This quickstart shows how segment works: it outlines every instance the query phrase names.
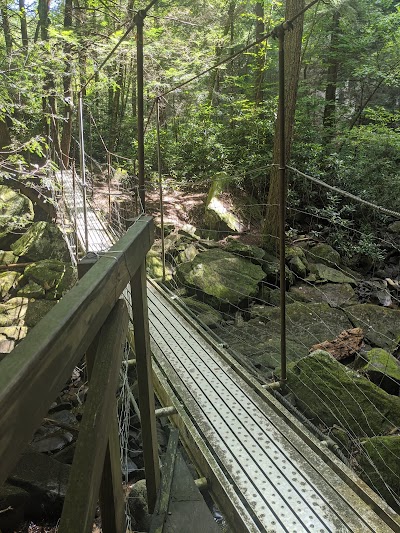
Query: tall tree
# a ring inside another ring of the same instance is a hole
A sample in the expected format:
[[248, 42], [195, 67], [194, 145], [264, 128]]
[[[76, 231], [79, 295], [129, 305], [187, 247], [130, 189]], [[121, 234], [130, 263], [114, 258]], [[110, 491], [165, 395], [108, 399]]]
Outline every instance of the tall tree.
[[333, 14], [332, 27], [330, 39], [330, 45], [328, 55], [327, 83], [325, 93], [325, 103], [323, 119], [323, 125], [325, 129], [325, 136], [327, 141], [332, 136], [336, 121], [335, 119], [336, 109], [336, 96], [340, 59], [338, 53], [340, 22], [340, 11], [335, 10]]
[[[286, 160], [289, 160], [291, 151], [297, 95], [300, 68], [301, 48], [303, 29], [303, 15], [295, 21], [292, 31], [286, 32], [284, 45], [285, 65], [285, 94], [284, 98], [285, 114], [285, 129], [286, 137], [285, 154]], [[270, 251], [276, 253], [278, 249], [279, 215], [279, 184], [280, 176], [278, 167], [279, 161], [279, 121], [276, 121], [273, 153], [273, 166], [270, 173], [270, 179], [266, 217], [263, 226], [263, 245]], [[287, 0], [286, 4], [285, 15], [286, 20], [289, 20], [299, 13], [304, 7], [304, 0]]]
[[[69, 39], [67, 38], [64, 45], [64, 69], [63, 80], [64, 100], [65, 104], [64, 109], [63, 126], [61, 142], [61, 153], [62, 163], [65, 168], [69, 168], [69, 156], [72, 132], [73, 105], [72, 76], [71, 45]], [[65, 0], [64, 13], [64, 31], [68, 32], [72, 29], [73, 16], [73, 4], [72, 0]]]

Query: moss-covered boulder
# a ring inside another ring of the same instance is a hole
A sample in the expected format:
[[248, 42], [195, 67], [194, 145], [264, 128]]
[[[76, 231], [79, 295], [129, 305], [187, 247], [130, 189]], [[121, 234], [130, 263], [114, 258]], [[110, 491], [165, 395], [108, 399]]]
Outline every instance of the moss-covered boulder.
[[293, 257], [288, 261], [288, 265], [290, 269], [295, 275], [297, 278], [304, 279], [307, 275], [307, 268], [305, 264], [303, 262], [300, 257], [296, 256], [294, 257]]
[[34, 327], [58, 302], [54, 300], [37, 300], [31, 299], [27, 308], [24, 321], [26, 326], [30, 328]]
[[18, 256], [17, 256], [11, 251], [4, 250], [0, 250], [0, 265], [9, 265], [17, 262], [18, 260]]
[[398, 503], [400, 499], [400, 436], [378, 436], [366, 439], [362, 443], [362, 449], [358, 459], [359, 466], [361, 467], [360, 477], [388, 502], [397, 512], [400, 512], [400, 507]]
[[[224, 324], [224, 327], [218, 330], [218, 336], [222, 338], [230, 348], [246, 357], [252, 365], [259, 369], [266, 375], [270, 374], [281, 365], [281, 351], [280, 338], [279, 334], [275, 329], [272, 333], [267, 325], [255, 318], [242, 322], [240, 326], [232, 324]], [[287, 358], [288, 362], [297, 360], [308, 351], [303, 346], [292, 339], [287, 338]]]
[[19, 278], [21, 277], [20, 273], [13, 271], [0, 272], [0, 294], [3, 299], [11, 290], [17, 286]]
[[315, 286], [312, 284], [304, 284], [292, 286], [289, 290], [288, 296], [295, 300], [307, 303], [318, 303], [323, 302], [327, 303], [332, 307], [341, 307], [358, 304], [357, 297], [355, 292], [351, 285], [346, 283], [342, 284], [328, 283]]
[[67, 263], [70, 259], [68, 247], [60, 230], [57, 225], [41, 221], [33, 224], [21, 238], [11, 245], [11, 249], [16, 256], [24, 256], [33, 261], [38, 261], [42, 259], [56, 259]]
[[18, 290], [17, 295], [17, 296], [29, 298], [45, 298], [46, 296], [46, 291], [41, 285], [31, 280], [29, 282], [20, 289]]
[[310, 262], [315, 263], [321, 263], [331, 267], [338, 267], [341, 263], [341, 259], [340, 254], [329, 245], [325, 243], [319, 243], [307, 251], [306, 254]]
[[[331, 308], [327, 303], [309, 304], [304, 304], [299, 302], [295, 302], [287, 305], [286, 310], [286, 322], [287, 338], [296, 344], [297, 348], [297, 358], [301, 357], [307, 354], [312, 345], [337, 337], [343, 331], [352, 327], [350, 322], [346, 316], [341, 310]], [[280, 330], [280, 308], [255, 305], [251, 310], [251, 317], [256, 319], [260, 322], [266, 323], [266, 328], [270, 337], [274, 336], [279, 336]]]
[[339, 426], [354, 435], [362, 437], [388, 433], [400, 425], [400, 398], [390, 395], [365, 378], [333, 359], [328, 352], [318, 350], [294, 363], [288, 364], [287, 389], [294, 394], [298, 406], [304, 413], [308, 417], [318, 424], [323, 424], [328, 427]]
[[[24, 278], [28, 279], [31, 282], [28, 288], [28, 292], [36, 289], [34, 284], [36, 284], [43, 288], [46, 295], [49, 294], [50, 299], [59, 299], [70, 289], [74, 286], [77, 280], [77, 273], [75, 268], [71, 265], [66, 264], [60, 261], [51, 259], [36, 262], [26, 267], [24, 273]], [[39, 296], [43, 296], [42, 295], [39, 291]]]
[[20, 326], [33, 327], [56, 303], [56, 301], [38, 300], [31, 299], [20, 297], [15, 297], [4, 303], [0, 304], [0, 328], [13, 326], [15, 327]]
[[359, 304], [350, 307], [346, 307], [345, 311], [349, 319], [355, 326], [363, 329], [367, 341], [373, 346], [382, 348], [390, 352], [396, 347], [396, 340], [400, 335], [400, 311], [398, 310], [385, 308], [377, 305], [369, 304]]
[[[265, 253], [264, 258], [262, 266], [265, 273], [267, 281], [273, 285], [278, 286], [280, 282], [280, 264], [278, 259], [275, 256]], [[288, 287], [294, 283], [295, 279], [293, 272], [292, 273], [286, 265], [285, 270], [285, 274], [286, 286]]]
[[177, 273], [180, 280], [185, 284], [202, 293], [217, 305], [220, 301], [230, 304], [236, 305], [248, 298], [254, 296], [258, 293], [258, 285], [265, 276], [263, 269], [259, 266], [252, 263], [240, 257], [219, 249], [211, 249], [197, 255], [193, 261], [179, 265], [177, 269]]
[[198, 251], [198, 250], [194, 244], [181, 244], [177, 249], [177, 254], [174, 259], [176, 264], [178, 264], [193, 261], [193, 260], [199, 252]]
[[210, 328], [215, 328], [218, 324], [222, 322], [222, 314], [212, 307], [205, 303], [195, 299], [196, 298], [182, 298], [183, 303], [193, 312], [199, 321]]
[[263, 249], [256, 246], [245, 244], [241, 242], [234, 238], [228, 238], [224, 249], [229, 252], [250, 259], [254, 262], [261, 265], [265, 252]]
[[310, 272], [315, 275], [317, 281], [337, 283], [355, 284], [356, 280], [348, 275], [342, 271], [328, 266], [322, 263], [316, 264], [310, 264]]
[[361, 367], [357, 368], [363, 373], [369, 376], [370, 379], [379, 386], [391, 394], [398, 394], [400, 381], [400, 362], [392, 355], [386, 351], [380, 348], [375, 348], [363, 354], [362, 358], [359, 359], [359, 365], [361, 362]]
[[24, 324], [25, 317], [28, 307], [29, 301], [27, 298], [17, 297], [11, 299], [4, 303], [0, 303], [0, 327], [15, 326], [23, 326]]
[[[161, 256], [161, 249], [154, 247], [147, 253], [146, 259], [146, 268], [148, 276], [156, 281], [161, 281], [163, 278], [163, 264]], [[166, 262], [165, 267], [165, 281], [170, 281], [173, 276], [173, 270], [170, 264]]]
[[9, 353], [13, 350], [17, 343], [27, 336], [28, 329], [26, 326], [10, 326], [6, 327], [0, 327], [0, 360], [1, 358], [1, 354], [5, 354]]
[[10, 234], [20, 231], [32, 222], [34, 218], [33, 204], [27, 197], [12, 189], [4, 185], [0, 185], [0, 244], [3, 246], [7, 241], [6, 237]]
[[228, 233], [236, 232], [240, 233], [245, 229], [244, 224], [234, 211], [231, 205], [229, 205], [224, 201], [223, 197], [212, 197], [206, 207], [204, 218], [204, 223], [206, 227], [219, 233], [224, 233], [225, 235]]

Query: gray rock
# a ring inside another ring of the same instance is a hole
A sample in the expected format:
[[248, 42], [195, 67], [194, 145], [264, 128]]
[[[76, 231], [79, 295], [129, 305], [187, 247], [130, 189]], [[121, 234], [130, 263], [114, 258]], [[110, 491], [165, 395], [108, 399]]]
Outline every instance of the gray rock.
[[133, 527], [140, 531], [148, 531], [150, 526], [151, 518], [148, 512], [146, 483], [145, 480], [138, 480], [132, 487], [128, 497], [128, 504], [131, 516], [134, 522]]
[[329, 245], [324, 243], [319, 243], [306, 252], [309, 261], [315, 263], [321, 263], [331, 267], [338, 267], [341, 263], [341, 259], [339, 253], [335, 250]]
[[[280, 264], [278, 259], [274, 256], [269, 254], [265, 254], [264, 256], [262, 268], [266, 274], [266, 278], [268, 282], [276, 286], [279, 286], [280, 280]], [[285, 275], [286, 283], [287, 287], [294, 283], [294, 275], [286, 265], [285, 270]]]
[[380, 347], [390, 352], [396, 347], [396, 340], [400, 335], [400, 311], [371, 304], [359, 304], [353, 306], [345, 307], [345, 311], [349, 319], [355, 327], [360, 327], [363, 331], [366, 338], [372, 346]]
[[0, 227], [0, 242], [2, 246], [7, 242], [7, 236], [21, 230], [33, 222], [34, 216], [33, 204], [27, 197], [12, 189], [4, 185], [0, 185], [0, 210], [1, 214]]
[[400, 221], [396, 221], [394, 222], [388, 226], [388, 230], [392, 233], [396, 234], [400, 234]]
[[19, 278], [21, 277], [21, 273], [14, 271], [0, 272], [0, 294], [3, 299], [11, 290], [17, 286]]
[[14, 255], [13, 251], [8, 251], [0, 250], [0, 264], [3, 265], [7, 265], [15, 263], [18, 261], [18, 256]]
[[70, 262], [70, 254], [62, 233], [56, 225], [44, 221], [40, 221], [31, 225], [25, 234], [13, 244], [11, 245], [11, 249], [16, 256], [24, 256], [33, 261], [38, 261], [44, 259], [56, 259], [65, 262]]
[[47, 516], [60, 516], [69, 478], [70, 466], [62, 463], [45, 454], [35, 453], [25, 453], [21, 458], [9, 479], [10, 483], [26, 490], [30, 495], [29, 514], [36, 517]]
[[0, 510], [2, 511], [0, 514], [0, 531], [16, 531], [24, 518], [25, 510], [30, 498], [28, 493], [24, 490], [6, 483], [0, 487]]
[[348, 276], [345, 272], [335, 269], [325, 265], [325, 264], [320, 263], [318, 264], [310, 264], [310, 272], [316, 275], [316, 280], [326, 281], [336, 283], [344, 283], [355, 284], [356, 280], [352, 277]]
[[202, 292], [213, 302], [217, 305], [220, 301], [236, 305], [247, 298], [254, 296], [258, 293], [258, 284], [265, 276], [261, 267], [250, 262], [242, 258], [218, 249], [212, 249], [198, 254], [192, 262], [179, 265], [177, 269], [177, 273], [180, 279], [184, 284]]
[[386, 351], [380, 348], [375, 348], [365, 353], [363, 353], [362, 358], [359, 358], [358, 363], [362, 365], [358, 369], [364, 374], [368, 375], [371, 380], [383, 389], [392, 394], [398, 394], [400, 381], [400, 362], [392, 355]]
[[234, 238], [229, 238], [228, 236], [227, 242], [224, 248], [227, 251], [238, 255], [246, 258], [250, 258], [254, 262], [261, 265], [265, 252], [263, 249], [256, 246], [244, 244]]
[[77, 271], [73, 266], [57, 260], [42, 260], [27, 266], [24, 272], [24, 278], [31, 282], [30, 289], [34, 288], [34, 284], [40, 285], [44, 289], [46, 297], [50, 299], [59, 299], [69, 290], [74, 286], [77, 280]]
[[296, 256], [293, 256], [289, 261], [288, 265], [290, 269], [298, 278], [303, 279], [307, 276], [307, 268], [300, 257]]
[[298, 407], [311, 419], [316, 423], [330, 427], [339, 426], [354, 435], [362, 437], [388, 433], [400, 425], [400, 398], [388, 394], [371, 382], [338, 362], [327, 352], [318, 350], [294, 363], [288, 365], [287, 381], [286, 388], [295, 395]]
[[28, 328], [25, 326], [9, 326], [7, 327], [0, 327], [0, 360], [2, 358], [1, 354], [7, 354], [11, 352], [18, 343], [24, 338], [25, 338], [28, 332]]
[[188, 306], [191, 311], [196, 315], [198, 320], [202, 323], [211, 328], [215, 328], [218, 324], [222, 322], [222, 314], [212, 307], [203, 302], [200, 301], [193, 298], [182, 298], [183, 303]]
[[[296, 357], [298, 358], [306, 355], [311, 347], [315, 344], [334, 339], [343, 331], [352, 327], [351, 323], [344, 312], [338, 309], [331, 308], [327, 303], [305, 304], [298, 302], [287, 305], [286, 309], [287, 331], [287, 338], [291, 341], [296, 344]], [[259, 306], [253, 306], [251, 310], [251, 317], [256, 319], [260, 322], [264, 322], [270, 338], [279, 337], [280, 333], [280, 309], [275, 307]]]
[[399, 503], [400, 497], [400, 463], [399, 459], [400, 453], [400, 436], [395, 435], [391, 436], [378, 436], [362, 440], [362, 452], [357, 459], [362, 470], [359, 476], [375, 491], [379, 494], [398, 512], [400, 512], [400, 507]]
[[348, 284], [339, 284], [327, 283], [316, 286], [309, 284], [294, 285], [289, 290], [288, 296], [295, 300], [307, 303], [316, 303], [323, 302], [327, 303], [332, 307], [340, 307], [358, 304], [357, 299], [354, 289]]

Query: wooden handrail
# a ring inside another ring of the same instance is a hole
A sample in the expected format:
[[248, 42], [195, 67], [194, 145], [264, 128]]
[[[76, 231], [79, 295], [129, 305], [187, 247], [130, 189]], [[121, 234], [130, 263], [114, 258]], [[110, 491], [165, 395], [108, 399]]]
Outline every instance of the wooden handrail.
[[123, 238], [98, 260], [91, 269], [32, 330], [26, 338], [5, 358], [0, 363], [0, 485], [4, 482], [12, 471], [19, 457], [37, 429], [51, 404], [70, 377], [74, 368], [92, 342], [127, 285], [143, 267], [144, 258], [153, 241], [153, 226], [152, 217], [143, 216], [129, 229]]
[[[128, 325], [129, 316], [125, 301], [119, 300], [110, 314], [102, 328], [99, 337], [98, 347], [89, 384], [89, 389], [79, 433], [66, 496], [59, 528], [59, 533], [90, 533], [92, 529], [109, 438], [116, 437], [110, 432], [118, 432], [117, 427], [110, 423], [116, 415], [116, 408], [115, 397]], [[122, 532], [123, 522], [120, 510], [123, 505], [121, 470], [118, 448], [117, 453], [118, 468], [114, 475], [119, 474], [119, 481], [118, 486], [113, 486], [112, 477], [109, 481], [110, 488], [108, 500], [101, 510], [103, 515], [113, 515], [109, 529], [114, 531]], [[115, 502], [114, 498], [115, 492], [119, 493], [119, 501]], [[114, 509], [115, 503], [119, 503], [119, 513]], [[106, 533], [106, 529], [102, 523], [102, 529]]]

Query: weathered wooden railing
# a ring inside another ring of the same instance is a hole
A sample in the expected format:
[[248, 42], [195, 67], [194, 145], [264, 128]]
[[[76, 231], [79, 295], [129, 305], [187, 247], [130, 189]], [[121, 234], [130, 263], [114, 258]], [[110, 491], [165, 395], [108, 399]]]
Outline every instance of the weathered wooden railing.
[[103, 532], [122, 532], [124, 528], [124, 514], [115, 394], [117, 389], [119, 371], [129, 318], [126, 304], [120, 297], [127, 285], [131, 283], [133, 321], [138, 377], [145, 466], [149, 508], [154, 508], [160, 478], [156, 436], [154, 399], [152, 386], [146, 291], [145, 256], [153, 241], [153, 225], [151, 217], [142, 217], [127, 232], [124, 237], [93, 265], [77, 284], [0, 364], [0, 484], [4, 483], [47, 412], [49, 407], [69, 379], [74, 368], [86, 353], [90, 376], [89, 390], [80, 429], [59, 531], [65, 533], [91, 532], [97, 501], [100, 501]]

